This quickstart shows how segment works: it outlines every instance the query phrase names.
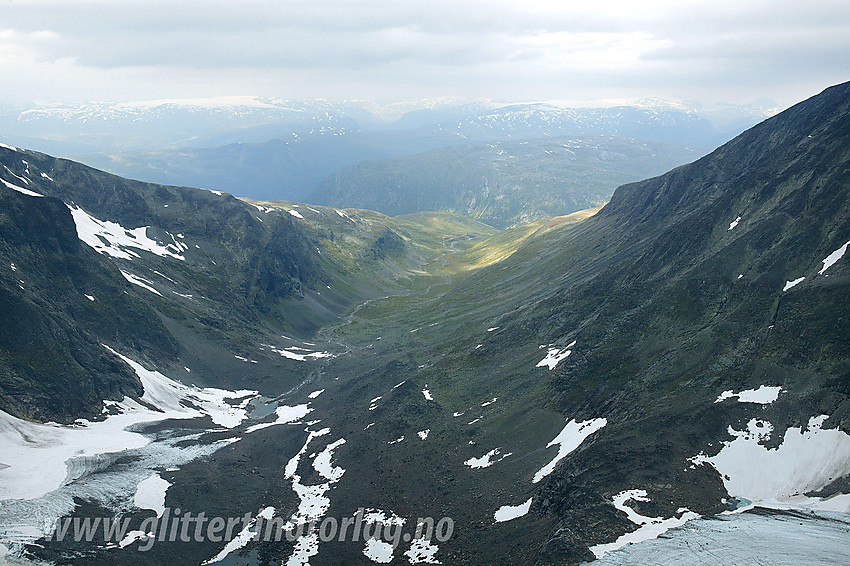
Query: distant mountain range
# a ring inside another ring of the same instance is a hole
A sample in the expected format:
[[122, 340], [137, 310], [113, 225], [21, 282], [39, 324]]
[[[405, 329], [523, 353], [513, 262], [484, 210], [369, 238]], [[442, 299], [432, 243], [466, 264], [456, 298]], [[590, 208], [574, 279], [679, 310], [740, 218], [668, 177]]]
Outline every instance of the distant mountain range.
[[359, 101], [301, 101], [248, 97], [114, 104], [17, 106], [0, 109], [0, 141], [73, 158], [122, 176], [151, 182], [210, 188], [261, 199], [307, 200], [333, 173], [361, 162], [408, 156], [435, 149], [476, 143], [606, 135], [635, 138], [643, 142], [666, 142], [694, 148], [712, 148], [775, 111], [766, 105], [726, 109], [716, 126], [698, 110], [659, 101], [643, 101], [635, 105], [606, 108], [568, 108], [550, 103], [497, 104], [486, 102], [421, 101], [414, 103], [381, 105]]
[[394, 159], [363, 163], [343, 169], [329, 178], [309, 200], [319, 204], [375, 210], [392, 216], [428, 210], [450, 210], [499, 228], [514, 226], [602, 205], [608, 200], [616, 187], [624, 183], [656, 175], [700, 157], [705, 151], [675, 144], [642, 141], [612, 136], [570, 137], [537, 139], [528, 141], [500, 141], [483, 144], [467, 144]]
[[366, 101], [295, 100], [266, 97], [233, 96], [204, 99], [157, 100], [119, 103], [57, 104], [8, 104], [0, 106], [0, 141], [66, 155], [99, 152], [176, 149], [220, 146], [229, 143], [254, 143], [322, 130], [412, 130], [428, 128], [479, 141], [498, 139], [566, 135], [608, 134], [700, 145], [716, 144], [777, 111], [769, 100], [742, 106], [731, 105], [704, 110], [658, 100], [641, 100], [633, 104], [609, 108], [569, 108], [560, 103], [524, 103], [500, 104], [484, 101], [427, 100], [382, 104]]

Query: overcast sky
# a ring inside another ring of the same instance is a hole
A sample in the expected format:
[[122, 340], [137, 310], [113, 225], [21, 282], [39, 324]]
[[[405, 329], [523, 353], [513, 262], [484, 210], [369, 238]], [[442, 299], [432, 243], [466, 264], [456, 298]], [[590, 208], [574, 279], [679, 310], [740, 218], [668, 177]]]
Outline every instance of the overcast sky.
[[0, 0], [0, 101], [111, 101], [239, 95], [343, 99], [412, 99], [438, 97], [488, 98], [503, 101], [560, 99], [578, 101], [620, 100], [654, 96], [673, 100], [746, 103], [761, 97], [773, 98], [783, 107], [850, 78], [850, 1], [703, 0], [650, 1], [428, 0], [273, 0], [108, 0]]

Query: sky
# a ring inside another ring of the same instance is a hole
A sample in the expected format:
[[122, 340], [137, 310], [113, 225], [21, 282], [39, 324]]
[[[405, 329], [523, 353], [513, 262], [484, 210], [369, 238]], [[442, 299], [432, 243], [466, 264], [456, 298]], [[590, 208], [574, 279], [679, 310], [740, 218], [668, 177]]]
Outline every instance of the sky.
[[740, 104], [768, 97], [784, 108], [833, 84], [850, 80], [850, 1], [720, 0], [633, 1], [451, 0], [227, 0], [0, 0], [0, 102], [103, 102], [240, 95], [333, 99], [408, 100], [428, 98], [485, 98], [497, 101], [555, 100], [594, 103], [652, 97], [709, 105], [726, 102]]

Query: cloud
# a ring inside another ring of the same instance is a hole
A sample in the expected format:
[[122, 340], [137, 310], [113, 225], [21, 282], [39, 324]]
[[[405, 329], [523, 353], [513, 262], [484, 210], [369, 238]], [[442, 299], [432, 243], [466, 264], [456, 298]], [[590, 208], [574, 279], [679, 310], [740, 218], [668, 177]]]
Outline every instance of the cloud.
[[704, 0], [626, 2], [619, 0], [598, 0], [591, 2], [490, 0], [421, 0], [207, 1], [124, 0], [117, 2], [86, 0], [34, 0], [5, 4], [0, 33], [0, 79], [18, 78], [19, 83], [3, 96], [31, 96], [44, 87], [45, 72], [64, 83], [43, 94], [85, 96], [94, 99], [105, 96], [127, 99], [152, 91], [168, 96], [243, 93], [294, 96], [439, 96], [602, 98], [667, 94], [682, 97], [762, 96], [797, 97], [796, 91], [839, 81], [850, 65], [850, 2], [828, 0], [811, 5], [788, 1], [721, 2]]

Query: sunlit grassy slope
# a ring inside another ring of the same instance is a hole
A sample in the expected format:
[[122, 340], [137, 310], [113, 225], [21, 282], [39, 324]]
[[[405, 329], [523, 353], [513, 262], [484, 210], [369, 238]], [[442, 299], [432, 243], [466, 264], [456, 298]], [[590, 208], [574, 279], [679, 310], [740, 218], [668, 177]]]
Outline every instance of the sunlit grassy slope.
[[260, 201], [242, 199], [256, 206], [285, 210], [300, 219], [315, 238], [329, 273], [337, 273], [336, 284], [346, 286], [368, 285], [388, 291], [396, 286], [409, 290], [420, 289], [447, 282], [464, 274], [501, 261], [512, 255], [530, 237], [582, 221], [599, 211], [600, 207], [584, 210], [565, 216], [535, 222], [503, 230], [499, 230], [470, 218], [450, 212], [422, 212], [392, 217], [374, 211], [299, 204], [285, 201]]

